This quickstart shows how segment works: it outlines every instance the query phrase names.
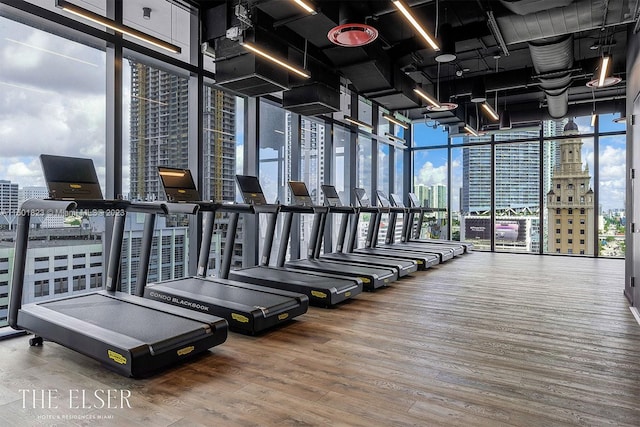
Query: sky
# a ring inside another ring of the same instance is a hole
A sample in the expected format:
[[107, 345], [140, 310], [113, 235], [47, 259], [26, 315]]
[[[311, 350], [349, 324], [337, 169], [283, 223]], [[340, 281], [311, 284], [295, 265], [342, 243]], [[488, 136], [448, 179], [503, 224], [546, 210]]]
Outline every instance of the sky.
[[0, 140], [2, 144], [0, 155], [0, 178], [18, 182], [21, 186], [44, 185], [38, 155], [44, 153], [93, 158], [102, 183], [104, 182], [105, 122], [105, 53], [43, 32], [0, 17]]

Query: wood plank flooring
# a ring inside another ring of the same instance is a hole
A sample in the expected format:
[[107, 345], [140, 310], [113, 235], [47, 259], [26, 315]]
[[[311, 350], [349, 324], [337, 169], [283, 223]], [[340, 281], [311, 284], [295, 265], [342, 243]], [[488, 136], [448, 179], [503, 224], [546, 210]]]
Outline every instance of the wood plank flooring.
[[[257, 337], [230, 334], [228, 341], [202, 357], [148, 379], [133, 380], [110, 373], [91, 360], [50, 342], [39, 348], [30, 348], [26, 337], [0, 342], [0, 425], [239, 426], [499, 426], [640, 425], [640, 330], [623, 296], [625, 261], [619, 260], [486, 253], [474, 252], [394, 283], [391, 287], [362, 295], [335, 309], [310, 308], [308, 313], [285, 327]], [[114, 399], [111, 408], [97, 408], [96, 390], [130, 393], [129, 407]], [[21, 390], [57, 389], [56, 408], [51, 409], [28, 393], [24, 403]], [[86, 390], [88, 409], [77, 408], [81, 389]]]

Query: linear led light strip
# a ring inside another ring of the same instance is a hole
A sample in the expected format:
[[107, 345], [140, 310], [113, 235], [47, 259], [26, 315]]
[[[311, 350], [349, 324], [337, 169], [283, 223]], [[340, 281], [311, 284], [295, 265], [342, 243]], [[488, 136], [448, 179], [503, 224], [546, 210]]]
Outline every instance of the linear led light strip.
[[393, 116], [385, 113], [383, 116], [386, 119], [390, 122], [391, 122], [405, 129], [408, 129], [409, 127], [407, 124], [397, 119]]
[[314, 8], [313, 8], [302, 0], [293, 0], [293, 1], [310, 14], [314, 15], [317, 13]]
[[111, 29], [120, 33], [128, 35], [142, 41], [174, 53], [181, 53], [181, 47], [171, 44], [132, 28], [115, 23], [114, 21], [87, 10], [64, 0], [56, 0], [55, 6], [70, 13]]
[[264, 51], [250, 43], [242, 42], [241, 45], [252, 52], [269, 60], [305, 78], [310, 78], [310, 74], [307, 72], [291, 65], [279, 59]]
[[427, 42], [434, 50], [439, 51], [440, 49], [433, 39], [412, 15], [407, 7], [402, 2], [398, 0], [394, 0], [393, 3], [404, 16]]
[[603, 87], [605, 84], [605, 79], [607, 75], [607, 71], [610, 60], [610, 56], [603, 56], [602, 61], [600, 69], [600, 74], [598, 84], [599, 87]]
[[185, 176], [185, 172], [173, 171], [158, 171], [159, 175], [165, 176], [178, 177], [183, 177]]
[[474, 128], [469, 125], [465, 125], [464, 128], [468, 133], [472, 134], [472, 135], [477, 137], [481, 135], [474, 129]]
[[494, 121], [498, 121], [499, 120], [499, 116], [495, 110], [486, 102], [485, 102], [481, 104], [482, 107], [487, 113]]
[[414, 92], [420, 96], [428, 102], [433, 106], [437, 108], [441, 107], [440, 103], [435, 99], [425, 92], [417, 88], [414, 88]]
[[371, 132], [373, 129], [374, 128], [370, 125], [366, 123], [356, 119], [349, 116], [345, 116], [344, 119], [344, 120], [349, 122], [358, 126], [368, 128]]

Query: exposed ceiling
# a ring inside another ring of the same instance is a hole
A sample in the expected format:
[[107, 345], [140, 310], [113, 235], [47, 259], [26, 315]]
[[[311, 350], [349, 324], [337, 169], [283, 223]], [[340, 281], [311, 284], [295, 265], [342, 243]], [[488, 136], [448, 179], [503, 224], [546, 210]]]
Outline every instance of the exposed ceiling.
[[[334, 75], [365, 97], [412, 119], [428, 118], [446, 125], [459, 125], [480, 116], [486, 128], [497, 125], [476, 112], [477, 104], [470, 102], [472, 87], [480, 81], [484, 84], [488, 102], [495, 107], [496, 93], [499, 112], [506, 105], [514, 122], [524, 124], [550, 118], [590, 114], [595, 105], [599, 113], [618, 111], [624, 106], [627, 35], [632, 33], [639, 13], [639, 0], [404, 0], [414, 15], [433, 36], [443, 23], [451, 24], [457, 58], [451, 62], [438, 63], [435, 59], [437, 53], [422, 40], [389, 0], [349, 1], [305, 0], [318, 11], [310, 16], [291, 0], [241, 0], [248, 10], [257, 39], [286, 45], [288, 60], [300, 64], [306, 63], [314, 81], [323, 82], [322, 87], [333, 87]], [[239, 1], [199, 0], [208, 40], [215, 47], [219, 66], [228, 59], [245, 55], [238, 43], [225, 37], [225, 30], [239, 24], [233, 8]], [[342, 47], [331, 43], [327, 37], [329, 30], [345, 22], [369, 24], [380, 32], [376, 41], [361, 47]], [[596, 77], [603, 54], [613, 55], [611, 73], [623, 80], [614, 86], [592, 89], [585, 84]], [[412, 90], [417, 84], [441, 101], [460, 104], [456, 110], [443, 112], [428, 112], [425, 103]], [[279, 86], [298, 90], [295, 96], [322, 98], [309, 84], [289, 77], [289, 82]], [[235, 63], [224, 72], [227, 80], [230, 72], [243, 73]], [[299, 87], [306, 87], [306, 95], [301, 95]], [[488, 25], [493, 18], [496, 26]]]

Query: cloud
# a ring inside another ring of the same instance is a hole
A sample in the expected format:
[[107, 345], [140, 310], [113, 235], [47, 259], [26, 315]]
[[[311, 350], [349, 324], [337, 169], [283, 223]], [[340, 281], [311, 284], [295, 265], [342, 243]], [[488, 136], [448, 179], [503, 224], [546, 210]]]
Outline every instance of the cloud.
[[626, 176], [625, 172], [626, 168], [626, 152], [624, 148], [617, 148], [607, 144], [600, 152], [600, 164], [599, 177], [600, 181], [599, 196], [599, 202], [603, 209], [624, 209], [626, 194]]
[[424, 185], [429, 186], [437, 184], [447, 184], [447, 162], [439, 166], [435, 166], [431, 161], [426, 161], [422, 166], [414, 178], [414, 185], [420, 184]]

